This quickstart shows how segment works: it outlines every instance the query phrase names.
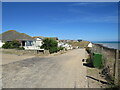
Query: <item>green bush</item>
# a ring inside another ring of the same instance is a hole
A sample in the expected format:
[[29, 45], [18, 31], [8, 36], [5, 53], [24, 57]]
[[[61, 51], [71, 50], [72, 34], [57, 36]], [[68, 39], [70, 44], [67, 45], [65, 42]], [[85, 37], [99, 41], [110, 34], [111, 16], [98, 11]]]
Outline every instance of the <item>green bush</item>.
[[21, 44], [19, 43], [21, 42], [15, 40], [10, 42], [5, 42], [5, 44], [1, 47], [5, 49], [10, 49], [19, 48]]
[[58, 47], [57, 50], [59, 51], [65, 49], [62, 47]]
[[50, 53], [53, 53], [58, 51], [58, 42], [55, 40], [51, 38], [45, 38], [43, 41], [43, 45], [40, 47], [43, 48], [46, 50], [49, 50]]
[[56, 52], [57, 54], [58, 49], [57, 51], [57, 47], [53, 47], [49, 49], [50, 54], [51, 53], [55, 53]]
[[21, 42], [15, 40], [11, 42], [12, 49], [13, 48], [19, 48], [21, 44], [19, 43]]
[[11, 48], [11, 43], [9, 42], [5, 42], [5, 44], [3, 44], [2, 48], [7, 49]]

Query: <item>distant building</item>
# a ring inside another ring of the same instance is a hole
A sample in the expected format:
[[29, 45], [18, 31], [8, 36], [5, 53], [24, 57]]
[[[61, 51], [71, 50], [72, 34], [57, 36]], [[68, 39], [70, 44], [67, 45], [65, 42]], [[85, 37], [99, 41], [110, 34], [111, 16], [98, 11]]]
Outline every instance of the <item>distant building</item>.
[[83, 40], [79, 39], [76, 41], [80, 42]]
[[87, 47], [92, 47], [93, 46], [91, 42], [90, 42]]
[[59, 41], [58, 43], [58, 47], [63, 47], [68, 50], [73, 49], [72, 45], [68, 45], [70, 44], [64, 42], [63, 40], [63, 42]]
[[0, 42], [0, 47], [4, 46], [2, 45], [5, 44], [1, 39]]

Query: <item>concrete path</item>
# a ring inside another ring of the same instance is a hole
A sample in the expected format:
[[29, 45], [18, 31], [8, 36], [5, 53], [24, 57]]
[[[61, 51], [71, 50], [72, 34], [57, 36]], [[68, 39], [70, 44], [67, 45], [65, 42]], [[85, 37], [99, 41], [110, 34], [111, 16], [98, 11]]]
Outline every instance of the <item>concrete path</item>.
[[35, 57], [20, 61], [14, 62], [9, 64], [3, 65], [3, 73], [2, 77], [3, 83], [3, 88], [87, 88], [87, 78], [86, 80], [87, 71], [85, 66], [83, 66], [82, 61], [82, 59], [86, 57], [85, 53], [86, 53], [85, 49], [77, 49], [70, 51], [64, 54], [56, 56], [50, 56], [41, 58], [39, 57]]

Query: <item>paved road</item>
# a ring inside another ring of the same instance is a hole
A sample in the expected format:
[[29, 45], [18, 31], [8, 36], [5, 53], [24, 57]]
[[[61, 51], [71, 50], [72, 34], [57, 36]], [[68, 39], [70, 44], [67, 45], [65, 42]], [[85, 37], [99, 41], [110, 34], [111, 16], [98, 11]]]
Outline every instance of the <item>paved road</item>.
[[3, 78], [2, 76], [3, 84], [3, 88], [87, 88], [87, 81], [86, 77], [87, 71], [85, 66], [83, 66], [82, 61], [83, 58], [85, 58], [85, 50], [83, 49], [76, 49], [71, 51], [70, 51], [61, 55], [55, 56], [50, 56], [42, 58], [38, 57], [30, 58], [25, 60], [14, 62], [9, 64], [3, 65]]

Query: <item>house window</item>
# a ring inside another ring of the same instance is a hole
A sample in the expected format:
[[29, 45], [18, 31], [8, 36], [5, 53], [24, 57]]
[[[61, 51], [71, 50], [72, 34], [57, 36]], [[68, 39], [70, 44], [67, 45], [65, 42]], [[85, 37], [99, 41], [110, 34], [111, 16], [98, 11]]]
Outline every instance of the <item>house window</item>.
[[33, 42], [34, 41], [26, 41], [26, 46], [32, 46]]

